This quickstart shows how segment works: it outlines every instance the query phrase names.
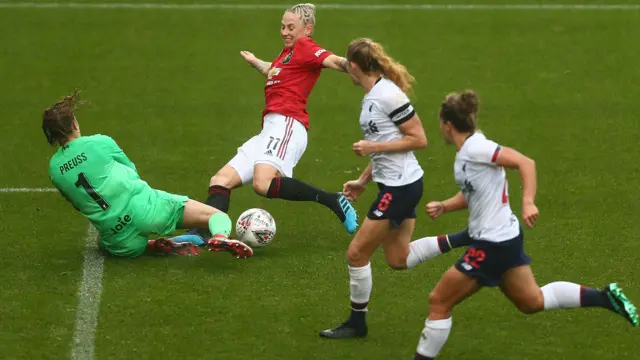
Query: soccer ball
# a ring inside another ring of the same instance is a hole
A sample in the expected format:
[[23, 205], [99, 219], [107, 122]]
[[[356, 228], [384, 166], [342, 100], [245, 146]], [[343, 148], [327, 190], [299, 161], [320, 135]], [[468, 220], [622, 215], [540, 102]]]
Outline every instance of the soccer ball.
[[247, 210], [240, 215], [236, 223], [236, 233], [239, 240], [248, 245], [254, 247], [262, 247], [267, 245], [273, 241], [276, 231], [276, 225], [275, 221], [270, 213], [263, 209], [255, 208]]

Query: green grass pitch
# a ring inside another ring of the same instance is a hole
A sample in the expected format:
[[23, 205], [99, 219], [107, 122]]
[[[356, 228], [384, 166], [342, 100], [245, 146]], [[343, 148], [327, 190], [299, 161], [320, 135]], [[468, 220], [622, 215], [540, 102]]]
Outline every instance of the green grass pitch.
[[[455, 193], [452, 170], [454, 151], [440, 140], [436, 114], [441, 99], [450, 91], [472, 88], [482, 97], [480, 127], [489, 137], [537, 160], [539, 225], [525, 232], [526, 245], [538, 283], [565, 280], [598, 287], [617, 280], [630, 298], [640, 304], [639, 214], [640, 74], [638, 51], [640, 11], [628, 10], [367, 11], [319, 9], [315, 40], [330, 50], [343, 55], [350, 40], [364, 35], [383, 43], [392, 56], [406, 65], [419, 81], [413, 101], [427, 131], [429, 147], [417, 154], [426, 171], [422, 205]], [[209, 177], [235, 154], [236, 148], [260, 129], [264, 79], [242, 61], [239, 50], [249, 50], [268, 61], [280, 52], [279, 25], [282, 10], [78, 9], [0, 8], [0, 152], [0, 188], [50, 188], [46, 168], [51, 152], [40, 129], [41, 110], [78, 85], [92, 104], [77, 114], [84, 134], [104, 133], [114, 137], [153, 187], [204, 200]], [[263, 207], [273, 214], [279, 227], [274, 243], [242, 262], [223, 254], [204, 253], [197, 258], [144, 258], [133, 260], [106, 259], [94, 359], [373, 359], [411, 359], [428, 310], [428, 294], [441, 275], [462, 254], [458, 250], [408, 272], [393, 272], [378, 253], [373, 260], [374, 288], [369, 310], [370, 334], [365, 340], [328, 342], [318, 337], [318, 331], [337, 324], [349, 314], [348, 281], [345, 254], [350, 239], [332, 213], [314, 204], [273, 201], [257, 197], [249, 187], [233, 191], [230, 214], [233, 219], [249, 207]], [[87, 222], [55, 193], [0, 193], [0, 269], [0, 359], [62, 359], [70, 357]], [[639, 332], [619, 317], [600, 309], [560, 311], [524, 316], [494, 289], [487, 289], [455, 308], [453, 331], [442, 353], [442, 359], [635, 359], [640, 351]], [[295, 176], [327, 190], [340, 191], [343, 182], [355, 178], [367, 163], [353, 154], [351, 144], [361, 138], [357, 120], [363, 94], [345, 75], [325, 70], [310, 98], [311, 127], [308, 150], [295, 170]], [[415, 237], [456, 231], [465, 226], [465, 213], [449, 215], [434, 222], [420, 212]], [[512, 208], [520, 215], [520, 181], [516, 173], [510, 174]], [[376, 192], [372, 186], [356, 204], [362, 218]], [[550, 1], [484, 1], [484, 3], [554, 3]], [[430, 3], [483, 3], [483, 1], [439, 0]], [[382, 0], [355, 0], [348, 3], [388, 3]], [[230, 0], [225, 3], [261, 3], [257, 0]], [[568, 0], [563, 4], [599, 2]], [[620, 4], [638, 4], [634, 1], [616, 0]]]

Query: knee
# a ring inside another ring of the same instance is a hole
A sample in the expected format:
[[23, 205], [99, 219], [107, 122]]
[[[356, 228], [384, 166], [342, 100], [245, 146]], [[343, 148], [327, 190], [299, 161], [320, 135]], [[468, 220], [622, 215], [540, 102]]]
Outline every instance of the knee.
[[441, 318], [446, 318], [450, 316], [454, 304], [450, 304], [448, 299], [439, 292], [437, 290], [433, 290], [429, 295], [429, 301], [430, 319], [432, 315]]
[[269, 189], [274, 178], [278, 177], [279, 175], [276, 169], [271, 166], [263, 164], [259, 164], [254, 167], [253, 179], [253, 183], [252, 185], [255, 192], [259, 195], [268, 197]]
[[267, 196], [271, 182], [272, 178], [264, 177], [254, 177], [252, 185], [253, 188], [256, 193], [261, 196]]
[[357, 247], [353, 246], [349, 246], [348, 250], [347, 251], [347, 257], [348, 263], [352, 266], [365, 266], [369, 261], [369, 260], [368, 256], [361, 251]]
[[214, 186], [215, 185], [224, 187], [230, 189], [234, 187], [233, 181], [232, 177], [225, 173], [221, 171], [215, 174], [217, 175], [212, 176], [210, 180], [210, 186]]
[[446, 300], [437, 290], [433, 290], [429, 295], [429, 318], [436, 316], [446, 318], [446, 314], [449, 314], [451, 311], [451, 307], [446, 304]]
[[434, 290], [429, 294], [429, 305], [430, 309], [442, 307], [444, 300], [440, 293], [438, 291]]
[[389, 251], [385, 253], [388, 266], [394, 270], [405, 270], [408, 268], [407, 264], [407, 260], [410, 252], [409, 245], [404, 248], [396, 247], [392, 249], [388, 249]]
[[407, 268], [406, 259], [399, 259], [395, 258], [397, 259], [387, 259], [387, 263], [390, 268], [394, 270], [406, 270]]
[[544, 299], [543, 295], [540, 290], [537, 294], [529, 296], [522, 298], [516, 303], [516, 307], [517, 307], [519, 311], [525, 314], [533, 314], [538, 312], [544, 310]]

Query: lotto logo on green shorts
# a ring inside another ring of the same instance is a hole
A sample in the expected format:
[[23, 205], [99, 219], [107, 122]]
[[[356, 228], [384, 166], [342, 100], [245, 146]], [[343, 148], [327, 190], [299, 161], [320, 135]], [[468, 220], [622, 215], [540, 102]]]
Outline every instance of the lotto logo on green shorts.
[[132, 219], [130, 215], [126, 215], [123, 217], [118, 217], [117, 221], [118, 223], [115, 227], [110, 229], [114, 235], [118, 234], [124, 227], [130, 223]]

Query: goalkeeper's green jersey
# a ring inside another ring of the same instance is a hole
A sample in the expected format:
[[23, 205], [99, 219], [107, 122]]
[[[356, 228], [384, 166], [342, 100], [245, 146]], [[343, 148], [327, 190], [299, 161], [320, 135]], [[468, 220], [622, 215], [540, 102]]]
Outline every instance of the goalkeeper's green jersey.
[[[126, 210], [132, 207], [143, 206], [146, 204], [136, 204], [136, 195], [152, 190], [148, 184], [139, 177], [135, 166], [128, 158], [112, 138], [104, 135], [81, 136], [60, 147], [50, 160], [49, 169], [49, 175], [54, 185], [69, 202], [79, 211], [88, 218], [99, 231], [106, 231], [111, 226], [117, 223], [119, 217], [124, 217]], [[147, 198], [143, 196], [138, 198], [142, 200]]]

